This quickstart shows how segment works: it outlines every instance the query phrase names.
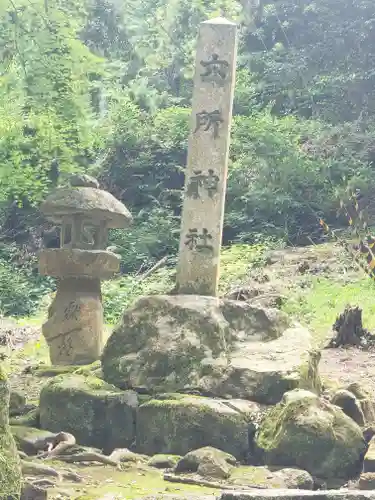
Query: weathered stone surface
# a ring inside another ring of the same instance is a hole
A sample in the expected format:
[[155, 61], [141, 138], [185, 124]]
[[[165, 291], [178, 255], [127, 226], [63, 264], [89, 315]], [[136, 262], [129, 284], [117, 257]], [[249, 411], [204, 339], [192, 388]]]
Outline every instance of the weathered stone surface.
[[230, 476], [231, 471], [236, 462], [235, 457], [218, 449], [208, 446], [190, 452], [180, 459], [175, 468], [176, 473], [196, 472], [203, 477], [209, 478], [228, 479]]
[[78, 365], [89, 364], [95, 361], [100, 357], [104, 345], [103, 330], [103, 308], [101, 299], [100, 284], [99, 280], [71, 279], [60, 280], [56, 295], [48, 311], [48, 321], [43, 324], [42, 331], [49, 346], [51, 363], [55, 365]]
[[355, 421], [358, 425], [363, 426], [365, 425], [365, 419], [360, 403], [354, 394], [347, 390], [342, 389], [337, 391], [332, 398], [331, 402], [335, 405], [340, 407], [344, 412], [347, 415]]
[[120, 262], [120, 257], [111, 252], [100, 250], [85, 250], [77, 248], [51, 248], [49, 249], [43, 249], [39, 254], [39, 272], [43, 275], [53, 276], [58, 278], [81, 277], [103, 279], [109, 279], [119, 270]]
[[365, 472], [375, 472], [375, 435], [371, 440], [366, 454], [364, 459], [363, 470]]
[[48, 431], [30, 427], [22, 426], [11, 426], [11, 431], [18, 449], [31, 456], [37, 454], [35, 446], [37, 441], [44, 438], [52, 436], [54, 434]]
[[205, 457], [201, 462], [198, 468], [197, 473], [204, 478], [211, 479], [229, 479], [232, 468], [228, 463], [218, 458], [211, 458]]
[[256, 445], [262, 458], [267, 465], [296, 466], [306, 470], [314, 476], [325, 479], [347, 479], [353, 477], [360, 472], [361, 461], [366, 450], [366, 445], [360, 427], [338, 407], [316, 396], [306, 396], [305, 391], [295, 391], [302, 397], [285, 397], [283, 401], [269, 411], [262, 422], [256, 437]]
[[200, 397], [176, 395], [171, 395], [166, 399], [151, 400], [141, 405], [138, 410], [137, 417], [137, 448], [142, 453], [151, 454], [160, 453], [184, 455], [190, 451], [195, 450], [203, 446], [211, 446], [231, 454], [240, 459], [245, 458], [248, 452], [248, 439], [255, 431], [255, 427], [251, 420], [251, 416], [245, 413], [240, 413], [226, 405], [223, 401]]
[[20, 500], [47, 500], [48, 498], [48, 493], [46, 489], [41, 487], [39, 487], [30, 483], [26, 482], [23, 486]]
[[318, 378], [316, 370], [310, 370], [308, 351], [310, 344], [310, 333], [299, 325], [292, 323], [284, 313], [275, 309], [264, 309], [247, 303], [193, 295], [177, 296], [153, 296], [140, 298], [133, 308], [125, 312], [121, 324], [117, 327], [108, 341], [102, 355], [103, 376], [107, 381], [120, 387], [141, 389], [150, 392], [172, 392], [198, 390], [205, 394], [212, 394], [219, 397], [249, 399], [267, 404], [277, 403], [286, 391], [298, 387], [301, 379]]
[[97, 179], [93, 177], [86, 174], [74, 174], [70, 177], [69, 181], [71, 186], [74, 187], [89, 187], [93, 188], [100, 189], [100, 185]]
[[62, 224], [64, 216], [69, 215], [79, 215], [90, 220], [107, 221], [107, 228], [121, 228], [126, 227], [132, 222], [132, 217], [130, 213], [124, 205], [109, 193], [103, 190], [87, 187], [75, 187], [71, 188], [62, 188], [57, 190], [50, 194], [42, 204], [40, 208], [46, 218], [58, 224]]
[[39, 418], [40, 413], [39, 412], [39, 408], [36, 408], [32, 410], [25, 414], [10, 418], [10, 425], [26, 426], [33, 427], [39, 427], [40, 423]]
[[236, 40], [236, 24], [221, 18], [217, 18], [201, 23], [196, 56], [196, 67], [192, 105], [191, 132], [189, 139], [187, 166], [185, 173], [185, 192], [182, 216], [180, 248], [177, 271], [176, 288], [179, 293], [188, 293], [217, 296], [220, 252], [223, 222], [232, 109], [235, 78], [237, 45]]
[[363, 473], [362, 473], [358, 482], [358, 488], [361, 490], [375, 490], [375, 472], [365, 472]]
[[283, 468], [278, 471], [274, 472], [274, 478], [280, 478], [285, 487], [289, 489], [297, 489], [312, 490], [314, 486], [314, 481], [311, 475], [307, 471], [295, 468]]
[[233, 470], [227, 484], [246, 487], [273, 488], [278, 488], [299, 489], [312, 490], [314, 485], [313, 477], [306, 471], [295, 468], [271, 468], [259, 466], [241, 466], [234, 469]]
[[174, 468], [181, 458], [182, 457], [178, 455], [164, 454], [155, 454], [147, 463], [148, 465], [159, 469], [169, 469]]
[[26, 405], [26, 399], [24, 395], [16, 391], [12, 390], [10, 393], [9, 411], [9, 415], [12, 416], [20, 415], [23, 411]]
[[364, 416], [365, 424], [368, 426], [375, 423], [375, 401], [371, 391], [357, 382], [354, 382], [347, 387], [347, 390], [354, 394], [359, 402]]
[[343, 490], [309, 491], [297, 490], [272, 489], [260, 491], [258, 490], [240, 492], [236, 491], [225, 491], [219, 496], [218, 500], [289, 500], [369, 500], [375, 500], [375, 492], [369, 492], [350, 490]]
[[135, 410], [137, 406], [137, 395], [131, 391], [121, 392], [97, 378], [77, 375], [65, 375], [53, 378], [42, 390], [40, 398], [40, 422], [42, 428], [54, 432], [65, 431], [74, 435], [78, 443], [111, 451], [115, 448], [122, 447], [128, 447], [133, 443], [135, 436]]
[[16, 499], [20, 497], [22, 480], [21, 473], [20, 462], [14, 439], [10, 431], [9, 420], [9, 410], [10, 392], [8, 382], [5, 373], [0, 365], [0, 494], [2, 498]]

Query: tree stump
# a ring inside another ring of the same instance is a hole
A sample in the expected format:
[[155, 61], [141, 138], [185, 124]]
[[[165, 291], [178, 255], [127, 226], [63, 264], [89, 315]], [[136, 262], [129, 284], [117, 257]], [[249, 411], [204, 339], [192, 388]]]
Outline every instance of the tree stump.
[[356, 307], [347, 306], [344, 311], [337, 318], [333, 326], [333, 329], [336, 333], [327, 346], [327, 348], [332, 348], [344, 346], [359, 346], [363, 344], [363, 341], [369, 337], [369, 333], [363, 328], [362, 321], [362, 309], [356, 306]]

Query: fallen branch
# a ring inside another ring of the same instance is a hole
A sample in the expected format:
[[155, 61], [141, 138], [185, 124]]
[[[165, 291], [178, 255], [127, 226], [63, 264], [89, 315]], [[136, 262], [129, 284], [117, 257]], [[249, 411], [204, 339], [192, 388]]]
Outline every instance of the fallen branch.
[[192, 477], [182, 476], [170, 473], [166, 473], [162, 476], [164, 480], [169, 482], [178, 483], [208, 487], [218, 489], [226, 489], [239, 490], [243, 491], [245, 488], [252, 489], [267, 489], [267, 487], [258, 485], [246, 484], [246, 486], [242, 485], [234, 485], [229, 483], [212, 481], [207, 480], [196, 477]]
[[60, 461], [69, 463], [82, 462], [97, 462], [102, 463], [106, 465], [111, 465], [115, 467], [119, 466], [119, 461], [116, 461], [102, 454], [95, 452], [91, 452], [83, 452], [68, 454], [60, 455], [56, 458]]
[[138, 281], [138, 283], [143, 281], [148, 278], [151, 274], [160, 268], [164, 266], [168, 259], [168, 256], [165, 256], [152, 267], [142, 275], [141, 276]]

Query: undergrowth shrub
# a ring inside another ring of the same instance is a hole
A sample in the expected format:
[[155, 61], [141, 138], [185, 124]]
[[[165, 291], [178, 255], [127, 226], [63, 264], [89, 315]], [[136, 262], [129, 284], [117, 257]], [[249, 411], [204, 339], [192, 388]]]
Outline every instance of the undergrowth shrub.
[[54, 282], [53, 278], [41, 276], [38, 272], [36, 264], [36, 256], [21, 265], [15, 262], [18, 250], [15, 245], [2, 245], [0, 248], [0, 315], [6, 316], [23, 317], [33, 315], [38, 309], [42, 300], [47, 293], [54, 289]]

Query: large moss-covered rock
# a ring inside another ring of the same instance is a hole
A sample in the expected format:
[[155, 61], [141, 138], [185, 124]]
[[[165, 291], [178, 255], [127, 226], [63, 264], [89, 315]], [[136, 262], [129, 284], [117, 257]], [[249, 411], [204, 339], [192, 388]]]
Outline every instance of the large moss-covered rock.
[[256, 437], [256, 445], [266, 465], [296, 466], [306, 470], [314, 476], [325, 479], [340, 478], [346, 479], [354, 476], [359, 472], [362, 459], [366, 449], [366, 445], [360, 427], [338, 407], [331, 404], [313, 394], [298, 390], [286, 394], [281, 402], [269, 411], [262, 422]]
[[[308, 331], [293, 322], [282, 312], [276, 309], [267, 309], [243, 302], [210, 297], [177, 295], [179, 296], [152, 296], [140, 298], [132, 309], [125, 311], [121, 323], [115, 330], [108, 341], [102, 356], [103, 375], [105, 380], [122, 388], [131, 388], [152, 393], [198, 390], [202, 393], [225, 398], [235, 397], [270, 404], [280, 401], [283, 393], [299, 386], [302, 377], [305, 387], [310, 379], [318, 377], [316, 367], [309, 369], [309, 356], [310, 336]], [[309, 388], [317, 386], [316, 380], [310, 380]]]
[[123, 392], [95, 377], [72, 374], [55, 377], [42, 389], [40, 397], [40, 428], [55, 432], [64, 431], [73, 434], [79, 444], [92, 446], [107, 450], [123, 447], [129, 447], [135, 439], [135, 411], [138, 403], [136, 394], [131, 391]]
[[[235, 406], [228, 406], [225, 401], [195, 396], [170, 395], [164, 399], [153, 399], [141, 405], [138, 410], [137, 419], [137, 448], [141, 453], [152, 454], [159, 453], [184, 455], [190, 451], [206, 446], [211, 446], [231, 454], [239, 459], [243, 459], [247, 456], [249, 449], [249, 439], [255, 434], [255, 425], [252, 421], [252, 414], [260, 411], [255, 403], [243, 402], [241, 411], [237, 411]], [[247, 412], [244, 406], [247, 405]]]
[[20, 495], [22, 482], [20, 462], [16, 446], [12, 435], [10, 431], [9, 422], [9, 413], [10, 391], [7, 379], [0, 365], [0, 490], [1, 498], [18, 499]]

